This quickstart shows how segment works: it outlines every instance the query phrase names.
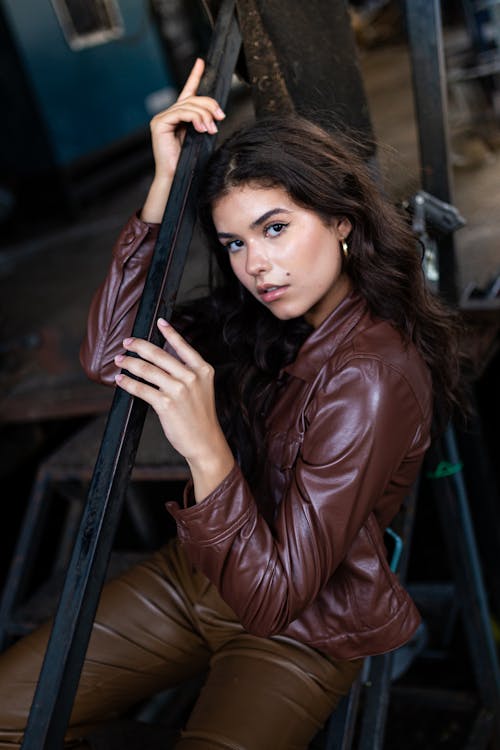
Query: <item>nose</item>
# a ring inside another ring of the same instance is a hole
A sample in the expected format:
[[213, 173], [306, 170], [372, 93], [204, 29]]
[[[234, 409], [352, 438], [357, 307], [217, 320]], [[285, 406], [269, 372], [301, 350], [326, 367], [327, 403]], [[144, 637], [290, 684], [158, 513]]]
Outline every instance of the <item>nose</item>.
[[256, 242], [249, 242], [247, 246], [246, 263], [246, 272], [252, 276], [256, 276], [271, 269], [271, 264], [268, 256], [261, 244]]

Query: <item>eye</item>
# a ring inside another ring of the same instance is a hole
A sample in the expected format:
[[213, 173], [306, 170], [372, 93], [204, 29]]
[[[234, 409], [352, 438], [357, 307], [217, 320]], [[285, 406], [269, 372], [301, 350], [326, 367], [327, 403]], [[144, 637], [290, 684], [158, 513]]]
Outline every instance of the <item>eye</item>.
[[229, 253], [235, 253], [239, 250], [244, 246], [244, 242], [243, 241], [238, 239], [239, 240], [233, 240], [226, 243], [224, 243], [224, 247], [228, 250]]
[[288, 224], [281, 222], [276, 222], [269, 225], [265, 227], [265, 234], [272, 238], [279, 236], [288, 225]]

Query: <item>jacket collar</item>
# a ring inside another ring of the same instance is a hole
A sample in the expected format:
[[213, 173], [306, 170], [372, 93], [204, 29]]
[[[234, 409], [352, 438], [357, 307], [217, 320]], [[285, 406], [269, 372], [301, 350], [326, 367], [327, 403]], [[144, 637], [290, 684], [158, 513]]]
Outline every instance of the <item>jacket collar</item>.
[[365, 300], [358, 292], [351, 291], [321, 324], [318, 328], [314, 329], [300, 348], [295, 360], [284, 368], [284, 372], [308, 382], [313, 380], [324, 363], [331, 357], [334, 352], [345, 340], [356, 326], [367, 310], [367, 304]]

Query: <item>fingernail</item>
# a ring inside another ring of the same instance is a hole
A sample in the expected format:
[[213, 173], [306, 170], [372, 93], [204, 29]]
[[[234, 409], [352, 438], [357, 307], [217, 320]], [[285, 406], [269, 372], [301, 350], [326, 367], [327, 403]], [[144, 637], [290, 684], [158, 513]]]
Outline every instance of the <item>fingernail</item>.
[[160, 317], [158, 320], [158, 324], [165, 327], [169, 326], [169, 324], [164, 318]]
[[130, 338], [125, 338], [123, 341], [123, 345], [126, 347], [130, 346], [133, 342], [133, 338], [129, 337]]
[[215, 114], [219, 117], [221, 118], [225, 118], [226, 116], [226, 115], [223, 110], [219, 107], [216, 110]]
[[122, 374], [119, 374], [115, 375], [115, 382], [120, 383], [122, 381], [123, 377], [123, 375]]
[[120, 354], [120, 355], [115, 356], [115, 362], [120, 363], [124, 360], [124, 355]]
[[218, 129], [215, 123], [213, 122], [211, 122], [209, 128], [210, 133], [214, 134], [218, 132]]

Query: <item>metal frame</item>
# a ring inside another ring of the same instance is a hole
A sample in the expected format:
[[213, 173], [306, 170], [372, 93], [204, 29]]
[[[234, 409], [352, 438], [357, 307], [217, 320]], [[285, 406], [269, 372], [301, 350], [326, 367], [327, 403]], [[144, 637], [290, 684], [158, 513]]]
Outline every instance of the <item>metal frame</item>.
[[456, 467], [457, 470], [433, 478], [434, 495], [453, 572], [456, 591], [460, 606], [478, 693], [481, 699], [481, 709], [472, 734], [483, 734], [487, 737], [484, 745], [477, 744], [470, 747], [486, 747], [493, 734], [494, 747], [498, 749], [500, 741], [500, 671], [497, 652], [492, 632], [486, 593], [482, 578], [481, 567], [468, 501], [462, 469], [453, 428], [449, 426], [441, 440], [433, 442], [425, 460], [434, 469], [440, 466]]
[[[441, 27], [440, 0], [405, 0], [406, 24], [412, 67], [413, 90], [418, 129], [422, 186], [425, 191], [446, 203], [452, 204], [452, 183], [449, 153], [446, 74]], [[457, 301], [456, 270], [456, 257], [453, 236], [449, 233], [438, 239], [439, 290], [448, 301], [453, 302]]]

